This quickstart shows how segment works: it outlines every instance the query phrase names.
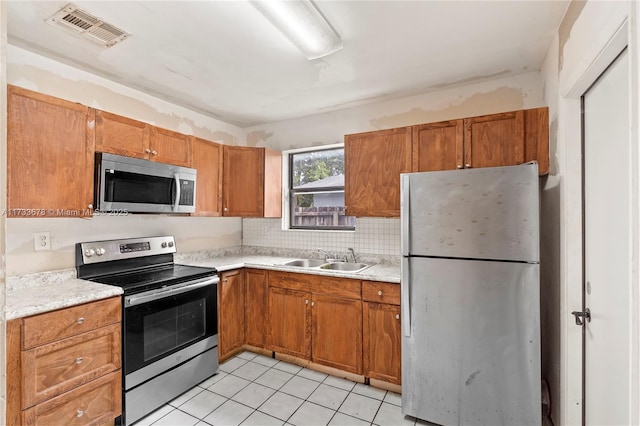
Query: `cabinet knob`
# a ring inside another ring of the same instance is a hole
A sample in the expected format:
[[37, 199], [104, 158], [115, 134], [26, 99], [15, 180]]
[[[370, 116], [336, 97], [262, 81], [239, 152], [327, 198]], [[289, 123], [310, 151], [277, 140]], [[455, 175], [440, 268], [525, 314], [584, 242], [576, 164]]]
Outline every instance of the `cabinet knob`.
[[224, 209], [225, 212], [229, 210], [228, 209], [226, 206]]
[[148, 148], [146, 148], [145, 151], [146, 153], [150, 153], [152, 151]]
[[75, 362], [77, 363], [75, 364], [81, 364], [83, 361], [83, 357], [78, 357]]
[[377, 292], [378, 296], [382, 296], [382, 291], [380, 290]]
[[465, 168], [471, 168], [471, 164], [470, 163], [466, 163], [465, 166]]
[[396, 314], [395, 317], [396, 319], [400, 319], [400, 315], [398, 314]]
[[93, 204], [88, 204], [88, 208], [91, 209], [93, 209]]
[[312, 301], [311, 306], [314, 306], [315, 304], [315, 302], [313, 302]]
[[157, 151], [154, 150], [150, 153], [153, 155], [157, 155]]
[[305, 299], [305, 304], [308, 304], [309, 302], [309, 300]]
[[83, 324], [85, 320], [84, 317], [79, 317], [77, 320], [77, 324]]
[[458, 169], [462, 169], [463, 167], [463, 165], [459, 164], [457, 166]]
[[228, 279], [224, 279], [223, 282], [226, 283], [228, 282]]
[[77, 410], [76, 412], [76, 416], [79, 418], [83, 416], [84, 415], [84, 411], [82, 410]]

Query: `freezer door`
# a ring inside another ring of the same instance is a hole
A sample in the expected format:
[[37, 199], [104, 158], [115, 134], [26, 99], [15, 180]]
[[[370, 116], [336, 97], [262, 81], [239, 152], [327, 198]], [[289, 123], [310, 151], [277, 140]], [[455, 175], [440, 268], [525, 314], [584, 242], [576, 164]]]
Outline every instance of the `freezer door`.
[[539, 201], [537, 164], [529, 163], [525, 165], [502, 167], [405, 174], [402, 178], [402, 197], [401, 214], [403, 255], [409, 255], [539, 262]]
[[539, 264], [424, 258], [410, 258], [408, 264], [411, 280], [408, 286], [410, 311], [403, 310], [402, 322], [408, 321], [411, 331], [409, 338], [403, 332], [402, 349], [402, 403], [403, 413], [440, 425], [541, 425], [540, 396], [539, 277]]

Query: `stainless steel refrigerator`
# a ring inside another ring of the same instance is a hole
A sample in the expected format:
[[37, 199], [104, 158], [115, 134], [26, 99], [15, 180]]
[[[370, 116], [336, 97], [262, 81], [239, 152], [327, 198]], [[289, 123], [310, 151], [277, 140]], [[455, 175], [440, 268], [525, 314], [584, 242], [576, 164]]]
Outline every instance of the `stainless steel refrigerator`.
[[402, 412], [438, 425], [541, 425], [540, 382], [539, 209], [538, 170], [536, 162], [517, 166], [403, 174], [401, 178], [402, 274]]

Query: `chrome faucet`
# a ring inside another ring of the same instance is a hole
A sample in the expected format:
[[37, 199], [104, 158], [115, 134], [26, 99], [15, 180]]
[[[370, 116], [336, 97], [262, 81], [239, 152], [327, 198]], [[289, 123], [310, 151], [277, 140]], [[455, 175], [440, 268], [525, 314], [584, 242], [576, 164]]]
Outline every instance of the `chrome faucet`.
[[355, 252], [353, 248], [348, 248], [348, 249], [351, 253], [353, 260], [354, 263], [357, 263], [357, 260]]

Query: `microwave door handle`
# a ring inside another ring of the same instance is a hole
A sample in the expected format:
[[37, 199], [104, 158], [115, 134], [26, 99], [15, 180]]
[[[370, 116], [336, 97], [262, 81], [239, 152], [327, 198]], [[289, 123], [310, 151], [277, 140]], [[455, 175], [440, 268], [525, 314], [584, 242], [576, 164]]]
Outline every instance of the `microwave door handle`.
[[180, 182], [179, 174], [175, 172], [174, 177], [176, 187], [174, 204], [173, 207], [173, 211], [177, 211], [178, 210], [181, 193]]

